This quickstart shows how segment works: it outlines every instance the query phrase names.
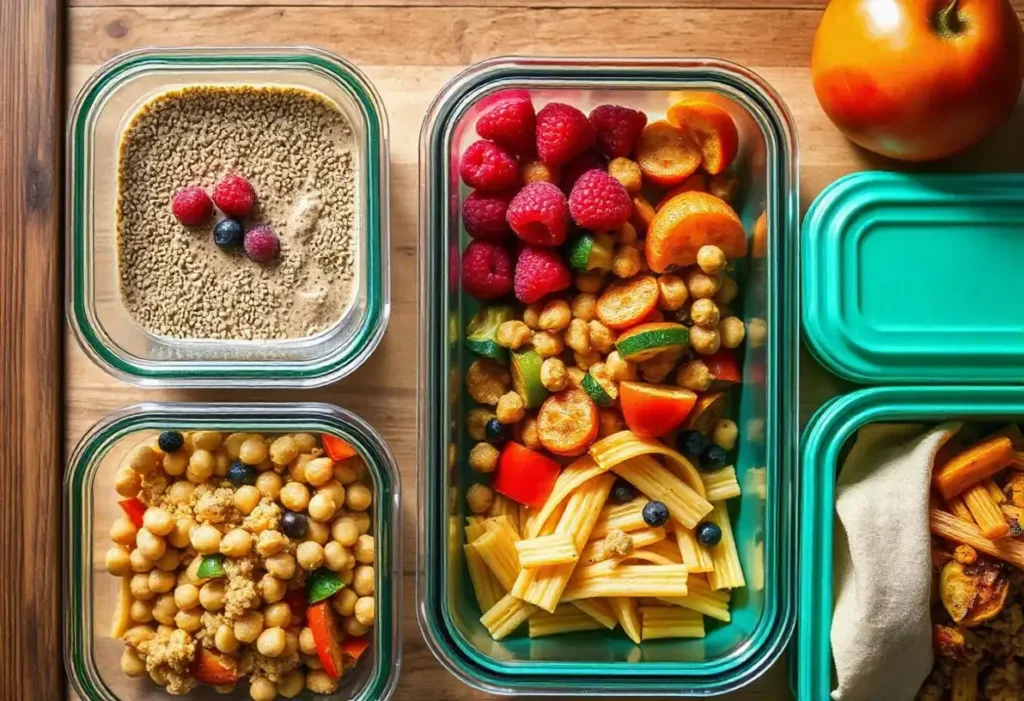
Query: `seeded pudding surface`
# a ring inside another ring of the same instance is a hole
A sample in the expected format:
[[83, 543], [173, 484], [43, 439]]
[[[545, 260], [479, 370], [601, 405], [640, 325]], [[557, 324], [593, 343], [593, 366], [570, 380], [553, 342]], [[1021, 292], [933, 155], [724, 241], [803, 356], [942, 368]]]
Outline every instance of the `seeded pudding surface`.
[[[352, 303], [356, 280], [357, 214], [355, 209], [356, 167], [351, 126], [339, 108], [321, 95], [295, 88], [195, 86], [162, 94], [139, 109], [122, 137], [118, 177], [118, 248], [120, 288], [124, 306], [139, 325], [158, 335], [187, 339], [271, 340], [301, 338], [317, 334], [336, 323]], [[224, 251], [213, 243], [212, 228], [224, 215], [218, 211], [204, 226], [188, 228], [177, 222], [169, 207], [176, 190], [197, 184], [211, 193], [216, 183], [230, 173], [242, 174], [255, 188], [256, 204], [244, 226], [269, 225], [280, 238], [280, 256], [270, 265], [249, 261], [242, 252]]]

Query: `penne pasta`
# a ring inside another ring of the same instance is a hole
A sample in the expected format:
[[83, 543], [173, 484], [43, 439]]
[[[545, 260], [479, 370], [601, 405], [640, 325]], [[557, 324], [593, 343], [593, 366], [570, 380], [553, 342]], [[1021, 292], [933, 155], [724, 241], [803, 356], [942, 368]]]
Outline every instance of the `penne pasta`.
[[624, 504], [608, 504], [602, 511], [591, 535], [592, 540], [603, 538], [612, 530], [620, 530], [626, 532], [630, 532], [648, 527], [642, 516], [642, 511], [649, 499], [639, 497]]
[[515, 541], [520, 540], [517, 525], [507, 513], [496, 517], [487, 518], [484, 522], [484, 526], [487, 532], [497, 529], [502, 529], [507, 532], [508, 536]]
[[1007, 537], [1010, 532], [1009, 524], [1005, 520], [997, 502], [993, 499], [985, 483], [983, 482], [966, 489], [961, 495], [965, 504], [970, 511], [982, 534], [990, 540], [996, 540]]
[[948, 510], [959, 518], [974, 524], [974, 519], [970, 511], [961, 497], [955, 497], [947, 501]]
[[519, 525], [519, 511], [518, 504], [502, 494], [495, 492], [492, 504], [488, 512], [488, 516], [493, 517], [507, 516], [513, 528], [520, 534]]
[[637, 549], [647, 552], [653, 553], [665, 558], [670, 564], [685, 564], [682, 559], [681, 554], [676, 544], [669, 539], [665, 538], [643, 546]]
[[623, 565], [616, 567], [605, 566], [612, 562], [579, 568], [572, 576], [562, 593], [562, 601], [572, 601], [585, 598], [634, 596], [673, 597], [685, 596], [687, 592], [687, 568], [683, 565]]
[[519, 503], [518, 508], [518, 525], [519, 523], [518, 531], [521, 536], [526, 535], [530, 518], [533, 511], [527, 506]]
[[1014, 565], [1019, 568], [1024, 568], [1024, 542], [1013, 539], [1004, 539], [997, 541], [992, 541], [984, 537], [977, 525], [966, 522], [948, 513], [932, 508], [929, 513], [930, 529], [933, 534], [956, 543], [964, 543], [971, 546], [980, 551]]
[[515, 545], [518, 553], [520, 565], [524, 570], [548, 565], [555, 565], [567, 563], [575, 563], [579, 558], [573, 537], [569, 534], [554, 534], [546, 536], [518, 541]]
[[640, 644], [642, 640], [641, 631], [642, 627], [637, 600], [631, 597], [615, 597], [608, 599], [611, 608], [619, 624], [628, 637], [636, 644]]
[[593, 618], [571, 604], [564, 604], [556, 608], [555, 612], [551, 613], [540, 611], [531, 616], [528, 621], [529, 629], [529, 637], [533, 638], [564, 633], [601, 629], [602, 625]]
[[990, 478], [983, 483], [990, 496], [996, 504], [1001, 504], [1007, 501], [1007, 498], [1000, 487], [996, 484], [994, 480]]
[[704, 487], [699, 472], [685, 457], [654, 439], [644, 438], [627, 430], [606, 437], [590, 445], [590, 454], [597, 463], [606, 469], [611, 469], [618, 464], [636, 457], [654, 454], [663, 456], [672, 468], [672, 472], [700, 497], [704, 499]]
[[533, 538], [539, 535], [542, 528], [557, 507], [578, 488], [593, 478], [607, 471], [607, 468], [599, 466], [590, 456], [585, 455], [575, 461], [564, 469], [558, 477], [550, 495], [544, 505], [530, 521], [526, 537]]
[[607, 629], [614, 629], [618, 622], [608, 599], [583, 599], [570, 603], [588, 615]]
[[665, 504], [672, 518], [687, 528], [693, 528], [712, 511], [712, 504], [684, 483], [675, 475], [648, 455], [642, 454], [611, 466], [611, 470], [651, 498], [656, 498]]
[[484, 517], [476, 516], [474, 517], [466, 518], [467, 524], [465, 528], [466, 543], [471, 543], [484, 534], [487, 530], [484, 524], [486, 520]]
[[712, 590], [706, 579], [699, 576], [691, 576], [688, 581], [688, 593], [685, 597], [663, 598], [661, 600], [674, 606], [679, 606], [725, 622], [731, 621], [731, 615], [729, 609], [730, 595], [727, 590]]
[[741, 492], [734, 466], [729, 466], [712, 472], [700, 474], [705, 488], [705, 498], [711, 502], [723, 501], [740, 496]]
[[507, 594], [481, 616], [480, 621], [487, 629], [494, 640], [501, 640], [509, 635], [536, 613], [538, 608]]
[[728, 513], [724, 502], [715, 503], [711, 518], [721, 529], [722, 537], [720, 542], [709, 549], [714, 568], [707, 576], [712, 589], [716, 590], [726, 588], [740, 588], [745, 586], [745, 581]]
[[708, 549], [699, 543], [693, 530], [679, 527], [675, 531], [676, 541], [681, 555], [682, 561], [692, 573], [704, 573], [711, 572], [714, 568], [714, 562]]
[[475, 596], [482, 612], [490, 610], [502, 597], [506, 591], [482, 558], [473, 544], [466, 544], [463, 548], [468, 569]]
[[644, 640], [667, 638], [701, 638], [705, 637], [704, 619], [700, 613], [679, 607], [643, 606], [639, 609], [642, 622], [642, 636]]
[[509, 532], [509, 528], [502, 525], [497, 525], [471, 544], [506, 591], [511, 590], [520, 571], [520, 565], [516, 548], [516, 540]]
[[[646, 528], [628, 533], [632, 541], [634, 549], [644, 548], [666, 539], [667, 535], [662, 527], [646, 527]], [[579, 558], [581, 565], [593, 564], [607, 559], [604, 552], [604, 539], [592, 541], [586, 545]]]

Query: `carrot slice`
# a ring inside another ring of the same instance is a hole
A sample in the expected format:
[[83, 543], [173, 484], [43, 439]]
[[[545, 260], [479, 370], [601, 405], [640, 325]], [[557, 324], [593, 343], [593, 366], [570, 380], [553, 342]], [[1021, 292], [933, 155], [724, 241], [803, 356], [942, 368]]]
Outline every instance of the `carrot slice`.
[[662, 120], [651, 123], [644, 129], [637, 147], [637, 161], [645, 178], [656, 184], [664, 186], [671, 186], [681, 183], [700, 167], [701, 155], [699, 148], [684, 131], [666, 121]]
[[656, 210], [642, 194], [636, 194], [632, 196], [633, 209], [630, 218], [630, 222], [641, 236], [646, 233], [656, 214]]
[[550, 397], [543, 404], [539, 412], [537, 422], [539, 439], [544, 448], [557, 455], [574, 456], [582, 454], [591, 443], [596, 439], [598, 431], [598, 411], [596, 405], [586, 392], [574, 389], [561, 392]]
[[727, 169], [734, 159], [738, 151], [739, 142], [738, 133], [734, 122], [728, 112], [721, 107], [708, 101], [699, 99], [688, 99], [676, 103], [668, 110], [667, 119], [670, 123], [680, 128], [695, 140], [700, 149], [702, 164], [705, 170], [712, 175], [720, 173]]
[[602, 294], [596, 305], [596, 313], [603, 324], [614, 329], [623, 329], [640, 323], [655, 309], [658, 299], [658, 286], [655, 277], [642, 275], [624, 281], [612, 283]]
[[954, 456], [933, 473], [933, 483], [942, 495], [947, 500], [959, 495], [969, 488], [983, 481], [1011, 463], [1016, 458], [1011, 440], [1004, 436], [998, 436], [981, 442]]
[[706, 173], [699, 171], [693, 174], [680, 184], [665, 193], [655, 206], [655, 211], [659, 211], [670, 201], [677, 196], [686, 192], [708, 192], [709, 186], [709, 180]]
[[674, 198], [657, 213], [649, 228], [645, 243], [647, 263], [653, 271], [661, 273], [671, 266], [685, 267], [695, 264], [698, 250], [705, 245], [717, 245], [728, 259], [741, 258], [747, 254], [747, 242], [742, 223], [734, 210], [725, 202], [709, 194], [700, 192], [688, 192]]

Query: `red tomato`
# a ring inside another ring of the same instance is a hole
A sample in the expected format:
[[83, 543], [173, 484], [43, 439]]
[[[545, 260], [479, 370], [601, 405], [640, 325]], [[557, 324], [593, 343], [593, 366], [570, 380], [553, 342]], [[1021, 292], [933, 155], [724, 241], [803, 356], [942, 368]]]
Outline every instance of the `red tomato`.
[[238, 679], [237, 667], [235, 659], [228, 655], [222, 654], [197, 645], [196, 650], [196, 655], [191, 665], [192, 676], [199, 682], [214, 685], [230, 685], [236, 683]]
[[496, 491], [519, 503], [536, 508], [543, 507], [560, 472], [560, 466], [556, 462], [545, 456], [517, 443], [509, 441], [501, 452], [493, 486]]
[[721, 389], [741, 381], [741, 375], [738, 361], [733, 350], [723, 348], [712, 355], [704, 358], [704, 362], [714, 378], [714, 384]]
[[137, 528], [143, 528], [143, 518], [147, 507], [138, 499], [134, 497], [124, 500], [118, 502], [122, 510]]
[[321, 438], [324, 449], [328, 456], [335, 462], [339, 462], [348, 458], [355, 456], [357, 452], [348, 442], [338, 437], [328, 434], [322, 434]]
[[622, 382], [619, 387], [620, 393], [620, 403], [624, 419], [630, 430], [642, 436], [655, 437], [664, 435], [681, 425], [693, 408], [697, 400], [697, 396], [694, 392], [674, 386], [653, 385], [637, 382]]

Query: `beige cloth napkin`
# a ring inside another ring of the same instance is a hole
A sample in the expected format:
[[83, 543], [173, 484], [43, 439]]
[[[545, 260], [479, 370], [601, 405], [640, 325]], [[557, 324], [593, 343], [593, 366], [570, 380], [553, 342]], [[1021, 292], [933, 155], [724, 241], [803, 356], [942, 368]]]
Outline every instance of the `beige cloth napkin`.
[[831, 697], [836, 701], [912, 701], [932, 667], [930, 608], [931, 569], [928, 512], [930, 475], [936, 451], [959, 429], [959, 424], [945, 424], [922, 434], [924, 426], [908, 424], [875, 424], [861, 428], [837, 482], [834, 567], [835, 605], [830, 639], [839, 683]]

